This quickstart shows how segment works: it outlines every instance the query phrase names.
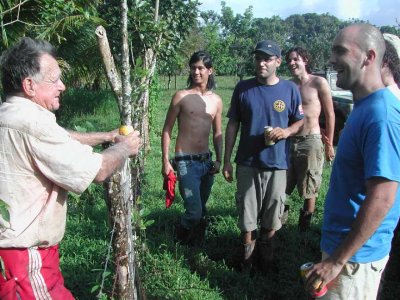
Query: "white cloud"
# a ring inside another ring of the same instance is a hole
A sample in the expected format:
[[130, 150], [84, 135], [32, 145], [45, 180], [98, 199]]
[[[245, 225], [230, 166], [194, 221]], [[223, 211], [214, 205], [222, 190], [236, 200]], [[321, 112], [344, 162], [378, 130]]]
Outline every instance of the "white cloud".
[[336, 13], [335, 15], [340, 19], [346, 20], [354, 18], [357, 19], [362, 19], [362, 5], [361, 0], [338, 0], [336, 3]]
[[300, 7], [304, 7], [311, 8], [311, 9], [321, 2], [320, 0], [303, 0]]
[[[315, 13], [319, 14], [328, 13], [342, 20], [347, 20], [351, 18], [356, 18], [361, 20], [368, 21], [372, 24], [379, 26], [387, 25], [392, 26], [396, 26], [396, 17], [400, 23], [399, 0], [291, 0], [281, 1], [277, 3], [270, 0], [226, 0], [226, 5], [231, 8], [235, 14], [243, 14], [246, 8], [253, 5], [253, 16], [257, 18], [269, 18], [276, 15], [284, 19], [291, 15], [296, 14]], [[201, 10], [212, 10], [218, 13], [221, 11], [221, 1], [215, 0], [199, 0], [203, 3], [200, 7]]]

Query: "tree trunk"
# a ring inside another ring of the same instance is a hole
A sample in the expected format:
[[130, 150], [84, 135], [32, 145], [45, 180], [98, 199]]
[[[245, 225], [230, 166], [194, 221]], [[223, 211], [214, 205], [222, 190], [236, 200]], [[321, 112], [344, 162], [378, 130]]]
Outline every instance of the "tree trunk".
[[144, 88], [138, 96], [136, 101], [138, 109], [134, 112], [135, 118], [134, 117], [135, 123], [134, 127], [142, 129], [140, 130], [143, 143], [143, 147], [147, 153], [151, 148], [149, 136], [149, 117], [148, 113], [149, 109], [149, 86], [151, 85], [151, 81], [154, 75], [155, 68], [156, 64], [156, 56], [152, 49], [146, 49], [144, 57], [144, 68], [147, 72], [146, 73], [147, 75], [142, 79], [140, 85]]
[[136, 287], [134, 283], [136, 270], [134, 262], [135, 260], [134, 241], [131, 216], [133, 203], [130, 170], [128, 160], [122, 169], [117, 172], [105, 183], [106, 193], [106, 200], [109, 212], [109, 222], [113, 229], [113, 238], [112, 242], [115, 268], [116, 283], [115, 290], [115, 298], [128, 300], [133, 299], [138, 299]]
[[[138, 279], [135, 261], [134, 238], [132, 226], [132, 210], [134, 199], [133, 195], [131, 169], [128, 159], [123, 168], [114, 174], [105, 185], [106, 191], [106, 201], [108, 206], [109, 212], [110, 225], [113, 229], [113, 238], [112, 243], [115, 267], [115, 298], [123, 300], [133, 300], [140, 299], [140, 291], [135, 284], [135, 278], [137, 283], [140, 282]], [[122, 81], [115, 65], [110, 49], [105, 29], [100, 26], [96, 29], [97, 38], [108, 80], [117, 98], [120, 115], [121, 123], [125, 125], [130, 125], [132, 118], [131, 93], [129, 55], [127, 25], [127, 0], [121, 0], [121, 7], [122, 59]]]
[[169, 90], [171, 86], [171, 81], [172, 79], [171, 80], [171, 76], [172, 78], [171, 73], [168, 73], [167, 90], [168, 89]]
[[[113, 228], [113, 238], [112, 242], [116, 272], [116, 293], [115, 298], [121, 300], [133, 300], [146, 298], [140, 287], [140, 280], [136, 267], [134, 244], [134, 239], [131, 216], [133, 206], [140, 193], [140, 179], [144, 166], [144, 155], [138, 155], [136, 163], [132, 169], [128, 159], [123, 168], [114, 174], [105, 185], [107, 194], [106, 199], [109, 210], [110, 224]], [[132, 124], [135, 129], [140, 131], [145, 151], [150, 149], [149, 134], [149, 87], [154, 74], [156, 62], [156, 55], [152, 49], [145, 49], [144, 64], [146, 75], [140, 80], [139, 86], [145, 87], [136, 99], [135, 110], [132, 110], [129, 53], [127, 23], [127, 0], [121, 0], [122, 67], [121, 68], [122, 76], [119, 75], [112, 56], [107, 38], [105, 29], [100, 26], [96, 29], [97, 38], [108, 80], [117, 98], [120, 115], [121, 124], [128, 125]], [[158, 22], [158, 12], [159, 0], [156, 0], [155, 21]], [[156, 44], [160, 45], [161, 33]]]
[[174, 75], [175, 81], [175, 90], [177, 90], [177, 75], [176, 74]]

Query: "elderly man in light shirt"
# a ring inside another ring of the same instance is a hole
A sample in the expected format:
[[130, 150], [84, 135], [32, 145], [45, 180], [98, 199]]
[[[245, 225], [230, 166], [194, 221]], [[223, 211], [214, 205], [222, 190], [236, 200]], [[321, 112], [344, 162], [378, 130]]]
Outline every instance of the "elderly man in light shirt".
[[[0, 200], [8, 206], [9, 218], [0, 215], [0, 258], [2, 262], [0, 281], [0, 299], [73, 299], [71, 292], [66, 288], [59, 267], [58, 245], [64, 235], [66, 220], [67, 202], [67, 191], [81, 193], [93, 182], [102, 182], [123, 165], [126, 159], [137, 154], [140, 143], [139, 132], [134, 132], [127, 136], [119, 136], [116, 130], [102, 133], [87, 133], [69, 132], [58, 125], [54, 113], [60, 106], [60, 95], [66, 88], [61, 79], [61, 71], [56, 59], [55, 48], [46, 41], [24, 38], [1, 54], [0, 63], [2, 85], [6, 100], [0, 107]], [[116, 144], [101, 153], [95, 153], [91, 146], [112, 140]]]

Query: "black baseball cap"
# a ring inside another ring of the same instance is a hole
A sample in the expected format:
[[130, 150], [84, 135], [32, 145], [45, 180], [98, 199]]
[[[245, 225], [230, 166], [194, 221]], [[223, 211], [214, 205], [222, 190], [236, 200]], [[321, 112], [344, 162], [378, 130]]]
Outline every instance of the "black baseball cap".
[[271, 40], [264, 40], [259, 42], [258, 42], [253, 52], [252, 51], [253, 54], [259, 52], [272, 56], [282, 57], [281, 56], [281, 50], [278, 44], [275, 42]]

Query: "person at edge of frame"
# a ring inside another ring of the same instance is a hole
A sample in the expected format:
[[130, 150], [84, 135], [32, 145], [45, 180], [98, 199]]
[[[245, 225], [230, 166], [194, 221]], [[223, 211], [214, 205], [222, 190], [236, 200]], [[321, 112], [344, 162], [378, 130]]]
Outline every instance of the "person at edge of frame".
[[[3, 52], [0, 61], [1, 77], [5, 100], [0, 107], [0, 200], [5, 203], [10, 218], [0, 215], [0, 258], [1, 262], [0, 289], [0, 299], [8, 300], [25, 299], [74, 299], [73, 295], [64, 285], [64, 280], [60, 270], [59, 245], [64, 235], [67, 215], [67, 192], [82, 193], [92, 182], [101, 183], [119, 169], [129, 157], [137, 155], [141, 142], [137, 130], [126, 136], [118, 136], [118, 131], [85, 133], [65, 130], [57, 124], [54, 112], [60, 108], [60, 96], [65, 89], [60, 68], [56, 59], [56, 48], [46, 41], [25, 37]], [[113, 141], [114, 145], [100, 153], [94, 152], [91, 146]]]
[[382, 67], [381, 72], [384, 85], [388, 87], [396, 96], [396, 97], [400, 99], [400, 38], [394, 34], [384, 33], [383, 36], [384, 36], [386, 49], [383, 59]]
[[[178, 241], [191, 246], [200, 244], [204, 240], [207, 223], [207, 211], [206, 204], [209, 198], [214, 180], [214, 176], [219, 172], [222, 156], [223, 138], [221, 120], [223, 105], [220, 96], [214, 93], [215, 83], [214, 71], [210, 55], [204, 51], [198, 51], [193, 54], [189, 61], [190, 74], [188, 80], [188, 88], [176, 92], [171, 101], [166, 117], [162, 133], [162, 174], [165, 178], [170, 172], [174, 172], [175, 164], [179, 186], [179, 190], [184, 202], [185, 211], [175, 229]], [[172, 131], [176, 120], [178, 120], [178, 131], [175, 144], [175, 155], [171, 162], [169, 158], [169, 149], [172, 137]], [[209, 148], [209, 138], [211, 127], [213, 132], [213, 141], [216, 159], [212, 161], [212, 153]]]
[[[239, 217], [238, 226], [241, 232], [241, 271], [246, 272], [254, 270], [265, 274], [273, 268], [273, 241], [276, 233], [282, 226], [281, 220], [285, 202], [286, 174], [288, 167], [288, 150], [286, 139], [290, 136], [297, 134], [303, 122], [303, 116], [300, 93], [294, 82], [278, 77], [277, 70], [282, 62], [280, 46], [274, 41], [270, 40], [264, 40], [257, 43], [253, 52], [256, 77], [238, 83], [234, 90], [227, 116], [229, 120], [226, 129], [223, 174], [228, 183], [233, 181], [233, 167], [231, 161], [232, 152], [240, 127], [240, 139], [235, 159], [237, 184], [236, 204]], [[265, 140], [264, 131], [265, 126], [273, 127], [268, 136], [268, 144]]]
[[[381, 72], [384, 85], [394, 93], [400, 101], [400, 88], [399, 90], [400, 82], [400, 38], [394, 34], [384, 33], [385, 44], [386, 48], [383, 60]], [[382, 275], [377, 299], [379, 300], [382, 299], [382, 292], [384, 288], [385, 284], [385, 276], [390, 266], [392, 270], [399, 270], [399, 257], [398, 253], [400, 245], [400, 236], [399, 238], [400, 223], [398, 222], [396, 227], [394, 231], [394, 236], [392, 242], [392, 247], [389, 256], [390, 257], [387, 265]]]
[[347, 120], [338, 144], [325, 203], [321, 240], [322, 260], [314, 265], [307, 275], [306, 286], [308, 290], [318, 290], [327, 285], [328, 292], [320, 299], [376, 299], [381, 276], [388, 260], [394, 229], [399, 219], [400, 211], [400, 193], [398, 188], [400, 179], [400, 143], [400, 102], [396, 97], [383, 83], [381, 73], [382, 63], [385, 50], [385, 41], [379, 29], [369, 24], [352, 24], [339, 31], [333, 42], [330, 61], [338, 73], [337, 86], [353, 92], [354, 106]]

